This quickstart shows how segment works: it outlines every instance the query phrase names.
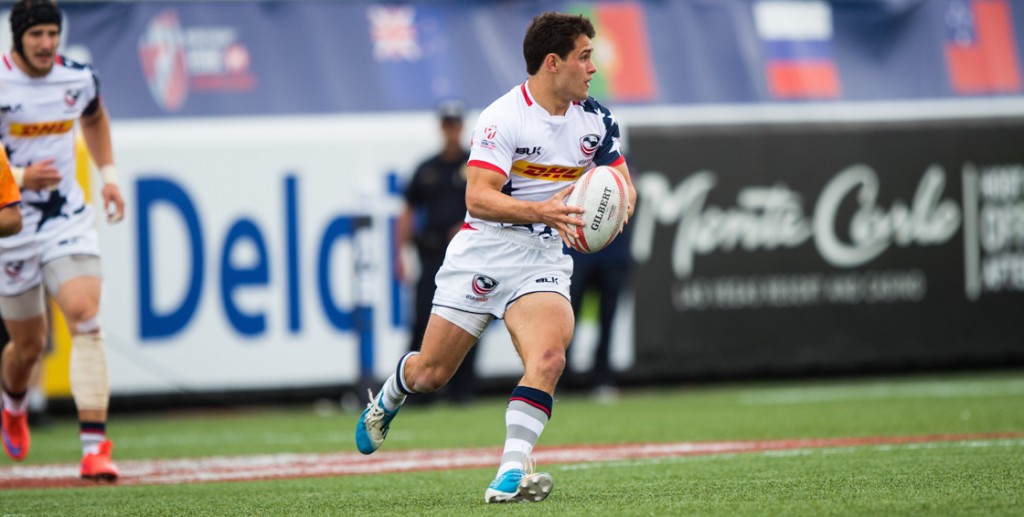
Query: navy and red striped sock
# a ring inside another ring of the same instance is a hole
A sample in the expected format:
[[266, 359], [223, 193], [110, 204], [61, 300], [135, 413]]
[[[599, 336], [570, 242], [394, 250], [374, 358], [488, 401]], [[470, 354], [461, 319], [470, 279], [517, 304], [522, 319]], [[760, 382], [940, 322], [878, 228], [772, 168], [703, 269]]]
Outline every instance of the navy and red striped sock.
[[80, 437], [82, 445], [83, 455], [99, 453], [100, 444], [106, 441], [106, 422], [92, 422], [82, 421], [80, 424]]
[[553, 399], [551, 395], [541, 390], [525, 386], [517, 386], [511, 394], [506, 412], [506, 428], [507, 432], [498, 475], [512, 469], [525, 469], [530, 455], [551, 415], [553, 404]]

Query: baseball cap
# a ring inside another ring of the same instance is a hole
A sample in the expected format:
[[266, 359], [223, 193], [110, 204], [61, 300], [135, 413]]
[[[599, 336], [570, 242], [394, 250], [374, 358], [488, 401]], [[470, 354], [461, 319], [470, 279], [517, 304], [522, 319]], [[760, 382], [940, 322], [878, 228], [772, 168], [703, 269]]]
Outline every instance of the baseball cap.
[[438, 106], [438, 115], [441, 120], [462, 120], [464, 115], [465, 107], [464, 103], [455, 99], [442, 101]]

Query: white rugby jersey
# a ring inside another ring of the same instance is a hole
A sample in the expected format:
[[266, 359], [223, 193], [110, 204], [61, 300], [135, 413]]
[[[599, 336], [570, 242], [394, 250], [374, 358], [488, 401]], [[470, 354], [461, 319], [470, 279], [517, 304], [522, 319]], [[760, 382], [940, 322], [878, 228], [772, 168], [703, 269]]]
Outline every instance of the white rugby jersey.
[[[620, 148], [620, 135], [618, 125], [611, 113], [590, 96], [586, 101], [572, 103], [564, 116], [554, 116], [532, 99], [527, 83], [523, 83], [496, 100], [481, 113], [472, 135], [469, 165], [488, 169], [507, 176], [502, 192], [515, 198], [530, 201], [545, 201], [567, 187], [586, 171], [598, 165], [616, 166], [624, 161]], [[529, 225], [501, 223], [474, 218], [467, 212], [465, 222], [472, 226], [484, 225], [512, 227], [527, 233], [540, 234], [558, 232], [541, 223]]]
[[28, 242], [35, 234], [47, 232], [48, 227], [60, 224], [68, 219], [92, 214], [92, 208], [85, 205], [84, 193], [76, 178], [75, 124], [80, 116], [94, 113], [100, 106], [98, 81], [92, 68], [58, 56], [52, 69], [46, 76], [38, 78], [29, 77], [16, 66], [10, 54], [0, 55], [0, 137], [7, 151], [12, 165], [22, 167], [51, 157], [62, 178], [56, 189], [38, 191], [22, 188], [23, 230], [18, 234], [0, 240], [0, 248], [9, 248]]

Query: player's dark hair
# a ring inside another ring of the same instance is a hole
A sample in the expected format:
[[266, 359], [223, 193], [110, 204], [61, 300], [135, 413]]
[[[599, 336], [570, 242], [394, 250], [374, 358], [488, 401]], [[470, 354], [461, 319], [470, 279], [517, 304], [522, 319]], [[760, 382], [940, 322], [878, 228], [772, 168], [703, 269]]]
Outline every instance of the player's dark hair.
[[56, 24], [60, 28], [62, 24], [62, 15], [54, 0], [19, 0], [11, 9], [10, 18], [11, 30], [13, 38], [13, 49], [24, 57], [23, 44], [22, 40], [25, 32], [33, 26], [43, 24]]
[[593, 38], [596, 33], [592, 24], [589, 19], [582, 15], [574, 15], [549, 11], [534, 17], [525, 34], [523, 45], [523, 53], [528, 74], [533, 75], [540, 69], [546, 56], [553, 53], [565, 60], [575, 47], [576, 40], [581, 34]]

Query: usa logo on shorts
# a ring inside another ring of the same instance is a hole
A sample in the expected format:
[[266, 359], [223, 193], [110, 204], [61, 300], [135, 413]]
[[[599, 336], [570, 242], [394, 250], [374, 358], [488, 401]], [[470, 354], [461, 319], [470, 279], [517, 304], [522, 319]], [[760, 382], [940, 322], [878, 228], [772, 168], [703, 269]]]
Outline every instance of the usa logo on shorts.
[[497, 281], [489, 277], [482, 275], [475, 275], [473, 279], [472, 286], [473, 291], [478, 295], [486, 295], [495, 289], [498, 284]]
[[17, 261], [11, 261], [4, 264], [4, 270], [7, 276], [12, 278], [18, 278], [24, 266], [24, 260], [19, 260]]

